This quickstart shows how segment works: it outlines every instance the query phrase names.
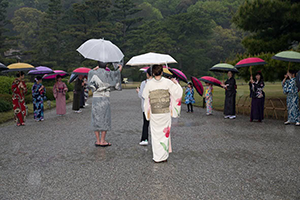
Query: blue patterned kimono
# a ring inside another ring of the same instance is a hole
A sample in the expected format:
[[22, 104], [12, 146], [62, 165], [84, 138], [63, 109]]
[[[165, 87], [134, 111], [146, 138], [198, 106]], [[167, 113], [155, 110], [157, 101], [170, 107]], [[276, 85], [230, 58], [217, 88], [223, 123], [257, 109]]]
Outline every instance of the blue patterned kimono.
[[44, 106], [43, 104], [46, 91], [46, 90], [44, 87], [40, 92], [39, 90], [42, 86], [42, 84], [39, 84], [35, 83], [32, 88], [33, 107], [34, 111], [34, 119], [38, 121], [44, 120]]
[[191, 104], [189, 103], [194, 104], [195, 102], [194, 96], [194, 92], [193, 88], [188, 88], [187, 86], [185, 93], [185, 103], [187, 104]]
[[287, 103], [288, 117], [288, 121], [292, 123], [297, 122], [299, 122], [300, 113], [299, 108], [299, 102], [298, 89], [296, 85], [296, 78], [292, 78], [289, 80], [285, 80], [287, 81], [283, 84], [282, 85], [284, 94], [287, 94]]

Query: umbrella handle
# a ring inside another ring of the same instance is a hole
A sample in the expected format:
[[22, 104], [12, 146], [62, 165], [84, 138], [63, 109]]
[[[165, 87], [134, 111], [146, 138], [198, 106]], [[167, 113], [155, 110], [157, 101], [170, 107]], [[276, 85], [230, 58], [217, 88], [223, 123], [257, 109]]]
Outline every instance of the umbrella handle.
[[288, 67], [287, 73], [288, 72], [289, 72], [291, 62], [289, 62]]
[[250, 74], [252, 77], [252, 66], [250, 66]]

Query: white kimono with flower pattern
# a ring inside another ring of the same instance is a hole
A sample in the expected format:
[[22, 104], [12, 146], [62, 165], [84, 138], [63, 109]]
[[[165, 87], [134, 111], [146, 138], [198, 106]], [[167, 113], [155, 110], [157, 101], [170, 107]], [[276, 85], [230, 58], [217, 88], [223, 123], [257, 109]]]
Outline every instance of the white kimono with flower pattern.
[[144, 106], [145, 115], [147, 120], [150, 120], [151, 137], [152, 141], [153, 160], [157, 162], [163, 161], [168, 159], [169, 154], [172, 150], [171, 145], [170, 135], [171, 123], [171, 117], [177, 118], [180, 114], [181, 108], [181, 101], [183, 92], [182, 88], [178, 83], [176, 84], [170, 80], [163, 77], [159, 80], [153, 79], [147, 82], [143, 92], [143, 98], [145, 99]]

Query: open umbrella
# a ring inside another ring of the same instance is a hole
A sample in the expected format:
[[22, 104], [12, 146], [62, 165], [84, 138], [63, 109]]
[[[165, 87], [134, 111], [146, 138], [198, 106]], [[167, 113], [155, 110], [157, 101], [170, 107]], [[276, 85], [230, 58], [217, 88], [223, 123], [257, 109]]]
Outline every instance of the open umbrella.
[[132, 57], [126, 64], [126, 65], [135, 66], [152, 65], [158, 64], [162, 64], [177, 63], [177, 61], [169, 55], [165, 54], [155, 53], [149, 52], [151, 53], [148, 53]]
[[0, 63], [0, 71], [4, 70], [8, 70], [8, 69], [4, 64]]
[[78, 75], [73, 73], [72, 73], [68, 82], [71, 83], [75, 80], [76, 80], [77, 77], [78, 79]]
[[192, 80], [193, 86], [194, 86], [196, 90], [199, 94], [201, 97], [203, 94], [203, 90], [204, 92], [203, 87], [203, 86], [200, 80], [199, 80], [195, 77], [191, 77], [191, 82]]
[[187, 83], [188, 81], [186, 75], [181, 71], [175, 68], [169, 68], [169, 71], [173, 73], [171, 74], [175, 74], [173, 75], [175, 76], [181, 80]]
[[21, 71], [27, 71], [35, 69], [35, 67], [29, 64], [25, 63], [16, 63], [12, 64], [6, 67], [9, 69], [2, 72], [6, 72]]
[[288, 71], [290, 67], [290, 63], [293, 62], [300, 62], [300, 53], [293, 51], [285, 51], [278, 53], [272, 57], [272, 59], [281, 60], [281, 61], [285, 61], [289, 62], [288, 69]]
[[204, 82], [210, 83], [217, 86], [221, 87], [221, 82], [217, 79], [213, 77], [209, 76], [204, 76], [198, 79]]
[[226, 72], [230, 71], [235, 73], [239, 73], [239, 72], [233, 65], [225, 63], [220, 63], [213, 66], [213, 67], [209, 69], [209, 71], [218, 72]]
[[261, 65], [267, 64], [263, 59], [255, 57], [250, 57], [252, 58], [247, 58], [240, 61], [235, 65], [236, 68], [247, 67], [251, 66], [250, 67], [250, 73], [252, 76], [252, 66]]
[[79, 67], [81, 68], [78, 68], [74, 70], [73, 70], [72, 74], [81, 75], [88, 75], [88, 72], [92, 69], [84, 67]]
[[38, 66], [40, 67], [36, 67], [34, 70], [30, 70], [28, 73], [28, 75], [40, 75], [53, 73], [55, 72], [51, 69], [47, 67], [43, 66]]
[[49, 74], [45, 74], [43, 77], [44, 80], [51, 80], [55, 79], [57, 75], [61, 75], [60, 76], [64, 77], [68, 76], [68, 73], [62, 70], [54, 70], [54, 73]]
[[101, 39], [90, 39], [81, 45], [77, 50], [80, 54], [86, 58], [107, 63], [108, 62], [119, 62], [123, 59], [124, 55], [120, 49], [114, 44], [111, 42], [107, 40]]

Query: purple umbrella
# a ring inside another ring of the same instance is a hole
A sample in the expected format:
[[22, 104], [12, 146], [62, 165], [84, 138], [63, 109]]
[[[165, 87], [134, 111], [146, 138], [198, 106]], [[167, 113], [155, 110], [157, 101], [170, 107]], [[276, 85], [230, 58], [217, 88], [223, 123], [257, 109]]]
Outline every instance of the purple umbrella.
[[55, 72], [51, 69], [47, 67], [43, 66], [38, 66], [40, 67], [36, 67], [35, 70], [30, 70], [28, 73], [28, 75], [40, 75], [53, 73]]

